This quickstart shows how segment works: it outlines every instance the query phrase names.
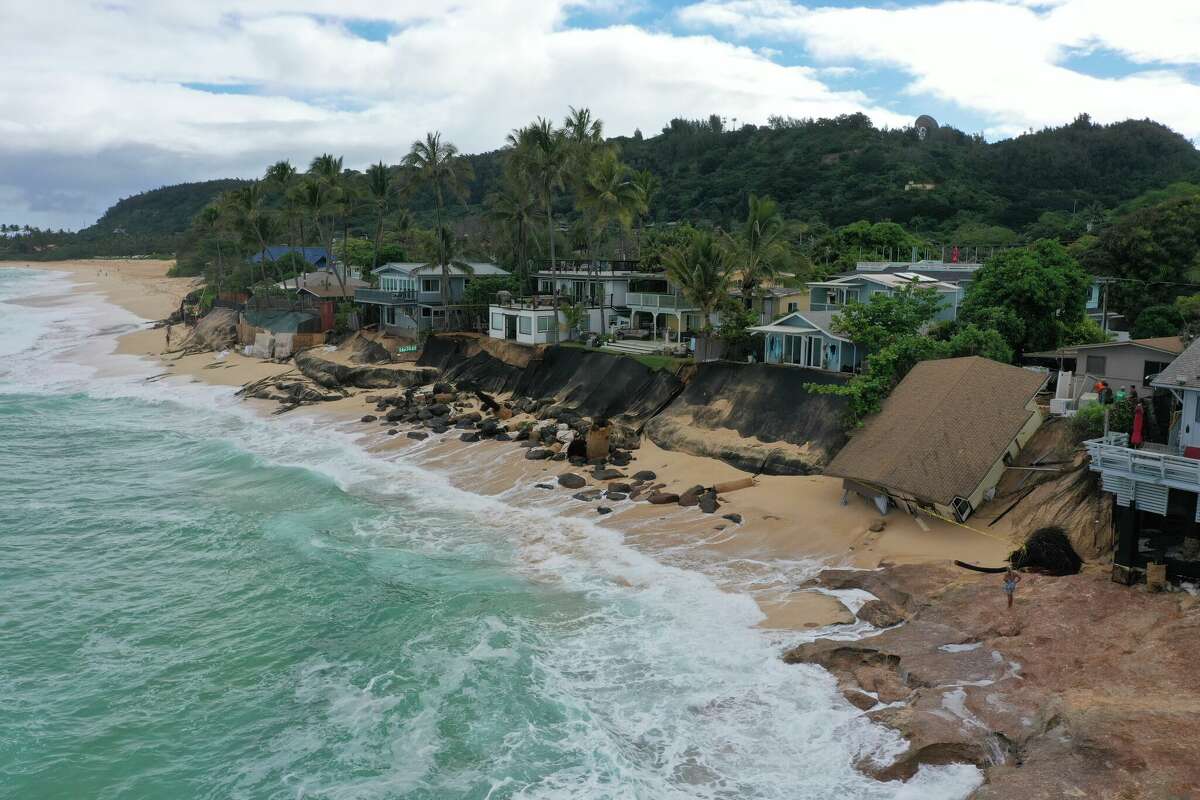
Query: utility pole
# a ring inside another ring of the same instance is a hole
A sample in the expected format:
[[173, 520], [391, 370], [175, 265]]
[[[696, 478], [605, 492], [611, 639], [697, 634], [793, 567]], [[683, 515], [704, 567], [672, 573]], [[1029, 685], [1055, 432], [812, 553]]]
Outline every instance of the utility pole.
[[1107, 341], [1108, 335], [1108, 318], [1107, 311], [1108, 289], [1109, 284], [1114, 280], [1111, 278], [1100, 278], [1098, 281], [1102, 288], [1102, 328]]

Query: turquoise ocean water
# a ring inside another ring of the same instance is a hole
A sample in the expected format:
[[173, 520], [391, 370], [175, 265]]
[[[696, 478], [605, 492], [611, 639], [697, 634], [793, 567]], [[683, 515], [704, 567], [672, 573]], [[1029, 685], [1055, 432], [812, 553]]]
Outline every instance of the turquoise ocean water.
[[[980, 782], [973, 767], [926, 769], [910, 785], [873, 783], [852, 769], [856, 758], [894, 754], [903, 744], [841, 701], [828, 674], [779, 662], [779, 643], [753, 627], [759, 612], [748, 598], [721, 591], [700, 574], [662, 565], [624, 546], [618, 533], [455, 489], [444, 476], [404, 461], [368, 457], [348, 440], [303, 418], [260, 418], [238, 404], [227, 389], [143, 381], [154, 370], [110, 354], [114, 336], [139, 321], [93, 297], [76, 297], [66, 306], [24, 305], [22, 299], [62, 291], [66, 281], [52, 273], [0, 270], [0, 798], [961, 798]], [[120, 362], [125, 375], [95, 371]]]

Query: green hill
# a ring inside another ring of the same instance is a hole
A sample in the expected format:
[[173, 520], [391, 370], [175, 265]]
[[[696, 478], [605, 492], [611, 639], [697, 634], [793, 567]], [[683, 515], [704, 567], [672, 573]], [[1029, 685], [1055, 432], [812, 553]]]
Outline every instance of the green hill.
[[147, 191], [119, 201], [107, 210], [95, 224], [81, 231], [80, 236], [95, 238], [121, 234], [140, 235], [165, 235], [178, 234], [186, 230], [195, 215], [204, 207], [222, 193], [243, 185], [246, 181], [234, 179], [221, 179], [201, 182], [180, 184]]
[[[1186, 138], [1148, 119], [1099, 126], [1083, 115], [1071, 124], [992, 143], [949, 127], [932, 130], [923, 140], [914, 129], [878, 129], [862, 114], [819, 120], [774, 119], [770, 125], [725, 130], [719, 118], [671, 121], [658, 136], [617, 137], [623, 159], [636, 169], [648, 169], [660, 177], [663, 186], [652, 202], [651, 218], [657, 222], [684, 221], [725, 224], [741, 216], [749, 193], [766, 194], [778, 200], [787, 218], [836, 226], [859, 220], [896, 222], [913, 231], [947, 242], [969, 226], [990, 232], [1046, 235], [1044, 215], [1087, 211], [1092, 218], [1173, 183], [1200, 180], [1200, 154]], [[55, 257], [176, 251], [193, 215], [219, 194], [242, 183], [231, 179], [161, 187], [117, 202], [92, 227], [65, 237], [47, 234], [41, 242], [54, 241]], [[476, 217], [501, 179], [501, 150], [468, 156], [476, 172], [465, 208], [454, 209], [455, 216]], [[0, 242], [0, 257], [30, 255], [29, 236]], [[428, 222], [433, 198], [419, 192], [409, 203], [419, 221]], [[363, 211], [351, 228], [369, 230], [369, 212]], [[570, 199], [563, 197], [557, 210], [570, 214]]]

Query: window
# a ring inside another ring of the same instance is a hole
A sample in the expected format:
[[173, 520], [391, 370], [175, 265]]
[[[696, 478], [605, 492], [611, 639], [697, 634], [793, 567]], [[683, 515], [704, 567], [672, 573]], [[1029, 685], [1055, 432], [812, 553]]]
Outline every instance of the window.
[[426, 317], [432, 317], [432, 312], [430, 308], [426, 306], [421, 306], [421, 316]]
[[1095, 356], [1089, 355], [1086, 359], [1086, 373], [1091, 375], [1102, 376], [1106, 374], [1106, 356]]
[[552, 294], [554, 290], [552, 281], [548, 280], [539, 280], [538, 285], [538, 291], [542, 294]]
[[787, 313], [791, 313], [795, 312], [799, 310], [799, 304], [796, 302], [789, 302], [787, 305]]
[[532, 321], [530, 317], [526, 316], [520, 316], [518, 319], [518, 330], [521, 335], [530, 335], [532, 332]]
[[537, 318], [537, 331], [540, 333], [544, 333], [549, 331], [551, 327], [552, 317], [543, 315]]
[[435, 293], [441, 291], [441, 278], [423, 278], [421, 281], [421, 292]]
[[1148, 385], [1151, 381], [1154, 378], [1168, 367], [1170, 362], [1144, 361], [1143, 378], [1143, 385]]
[[497, 313], [491, 313], [491, 328], [494, 330], [504, 330], [504, 325], [503, 314]]

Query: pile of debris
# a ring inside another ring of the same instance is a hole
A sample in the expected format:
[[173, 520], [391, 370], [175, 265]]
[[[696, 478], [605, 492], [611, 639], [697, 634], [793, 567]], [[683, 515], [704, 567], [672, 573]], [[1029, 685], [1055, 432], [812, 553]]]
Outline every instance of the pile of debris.
[[336, 388], [330, 389], [319, 384], [294, 369], [281, 374], [267, 377], [244, 385], [235, 395], [242, 397], [267, 400], [281, 403], [280, 408], [274, 411], [275, 416], [284, 413], [303, 405], [339, 400], [350, 395], [344, 389]]

